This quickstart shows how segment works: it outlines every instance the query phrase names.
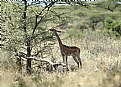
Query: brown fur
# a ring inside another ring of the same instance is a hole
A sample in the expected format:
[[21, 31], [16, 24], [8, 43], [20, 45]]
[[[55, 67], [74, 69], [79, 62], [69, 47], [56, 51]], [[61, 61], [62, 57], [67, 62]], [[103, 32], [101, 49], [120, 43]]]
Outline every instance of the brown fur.
[[77, 63], [79, 69], [81, 67], [82, 69], [82, 65], [80, 55], [80, 48], [79, 48], [75, 46], [67, 46], [63, 44], [62, 43], [59, 36], [58, 36], [57, 32], [61, 32], [62, 31], [58, 31], [54, 29], [50, 29], [50, 31], [51, 31], [55, 34], [57, 38], [59, 43], [60, 49], [63, 59], [63, 63], [65, 63], [68, 69], [68, 65], [67, 58], [68, 56], [72, 56], [75, 62]]

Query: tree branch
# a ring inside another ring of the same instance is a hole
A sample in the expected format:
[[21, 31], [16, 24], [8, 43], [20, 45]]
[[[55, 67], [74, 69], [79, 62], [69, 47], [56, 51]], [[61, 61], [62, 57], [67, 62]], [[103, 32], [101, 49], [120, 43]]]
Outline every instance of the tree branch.
[[19, 52], [14, 56], [19, 56], [21, 59], [21, 57], [26, 58], [27, 56], [28, 55], [23, 52]]
[[47, 59], [38, 58], [32, 57], [27, 57], [27, 59], [32, 59], [36, 61], [46, 62], [53, 66], [59, 65], [66, 66], [66, 64], [62, 63], [54, 63], [51, 61]]
[[45, 12], [46, 8], [48, 12], [49, 10], [49, 8], [53, 6], [52, 5], [57, 1], [53, 2], [49, 3], [51, 4], [45, 6], [41, 11], [40, 13], [36, 15], [35, 24], [35, 26], [33, 30], [32, 35], [34, 35], [34, 34], [36, 30], [36, 29], [42, 20], [45, 16], [45, 14], [43, 17], [42, 15], [39, 21], [37, 21], [38, 17], [40, 17], [40, 14], [41, 16], [44, 10]]

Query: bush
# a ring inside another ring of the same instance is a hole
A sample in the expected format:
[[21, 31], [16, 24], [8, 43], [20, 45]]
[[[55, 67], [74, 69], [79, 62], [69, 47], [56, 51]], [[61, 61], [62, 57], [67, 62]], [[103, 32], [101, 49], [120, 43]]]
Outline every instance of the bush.
[[107, 17], [104, 21], [104, 27], [106, 31], [110, 34], [115, 36], [119, 38], [120, 36], [121, 38], [121, 20], [119, 19], [115, 20], [109, 17]]

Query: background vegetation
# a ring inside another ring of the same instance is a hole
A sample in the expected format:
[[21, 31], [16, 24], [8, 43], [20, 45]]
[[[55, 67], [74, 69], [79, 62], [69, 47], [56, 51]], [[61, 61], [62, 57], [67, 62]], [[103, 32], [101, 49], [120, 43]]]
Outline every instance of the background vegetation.
[[[4, 46], [0, 51], [0, 86], [3, 87], [121, 87], [121, 29], [121, 5], [115, 7], [111, 4], [112, 0], [107, 1], [107, 0], [91, 3], [87, 3], [87, 7], [78, 5], [72, 5], [54, 6], [49, 9], [42, 11], [43, 8], [39, 6], [32, 6], [28, 7], [27, 12], [27, 16], [26, 23], [27, 27], [27, 32], [25, 32], [23, 27], [25, 22], [23, 19], [24, 6], [20, 3], [16, 3], [2, 2], [1, 9], [1, 29], [3, 34], [2, 39]], [[32, 71], [31, 75], [26, 73], [26, 60], [21, 60], [22, 66], [22, 72], [18, 71], [19, 67], [17, 62], [20, 57], [16, 56], [18, 52], [21, 52], [27, 54], [26, 48], [27, 48], [26, 40], [32, 40], [30, 45], [32, 49], [31, 52], [31, 56], [36, 56], [41, 58], [45, 58], [49, 60], [58, 62], [62, 62], [62, 58], [59, 49], [58, 42], [48, 30], [51, 28], [58, 26], [58, 25], [62, 25], [56, 28], [62, 31], [59, 35], [62, 40], [64, 44], [71, 46], [77, 46], [82, 50], [80, 55], [82, 60], [83, 66], [82, 70], [73, 71], [72, 72], [70, 68], [77, 67], [71, 56], [68, 58], [70, 71], [65, 73], [58, 71], [52, 73], [48, 73], [47, 71], [42, 70], [37, 66], [41, 66], [41, 62], [32, 61]], [[38, 26], [37, 25], [36, 31], [32, 37], [32, 34], [36, 20], [36, 15], [41, 12], [44, 14], [39, 15], [38, 20], [43, 18]]]

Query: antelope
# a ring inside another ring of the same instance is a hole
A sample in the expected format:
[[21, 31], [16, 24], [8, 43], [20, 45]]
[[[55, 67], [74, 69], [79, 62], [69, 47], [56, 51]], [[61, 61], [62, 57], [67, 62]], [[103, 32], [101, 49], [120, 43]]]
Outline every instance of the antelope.
[[67, 46], [63, 44], [58, 34], [56, 33], [58, 32], [62, 32], [54, 29], [50, 29], [50, 31], [52, 31], [55, 35], [57, 38], [59, 44], [61, 55], [62, 53], [63, 63], [67, 64], [66, 65], [68, 71], [68, 61], [67, 63], [68, 59], [68, 56], [72, 56], [74, 60], [77, 64], [78, 68], [82, 68], [82, 64], [80, 56], [80, 48], [79, 48], [75, 46]]

